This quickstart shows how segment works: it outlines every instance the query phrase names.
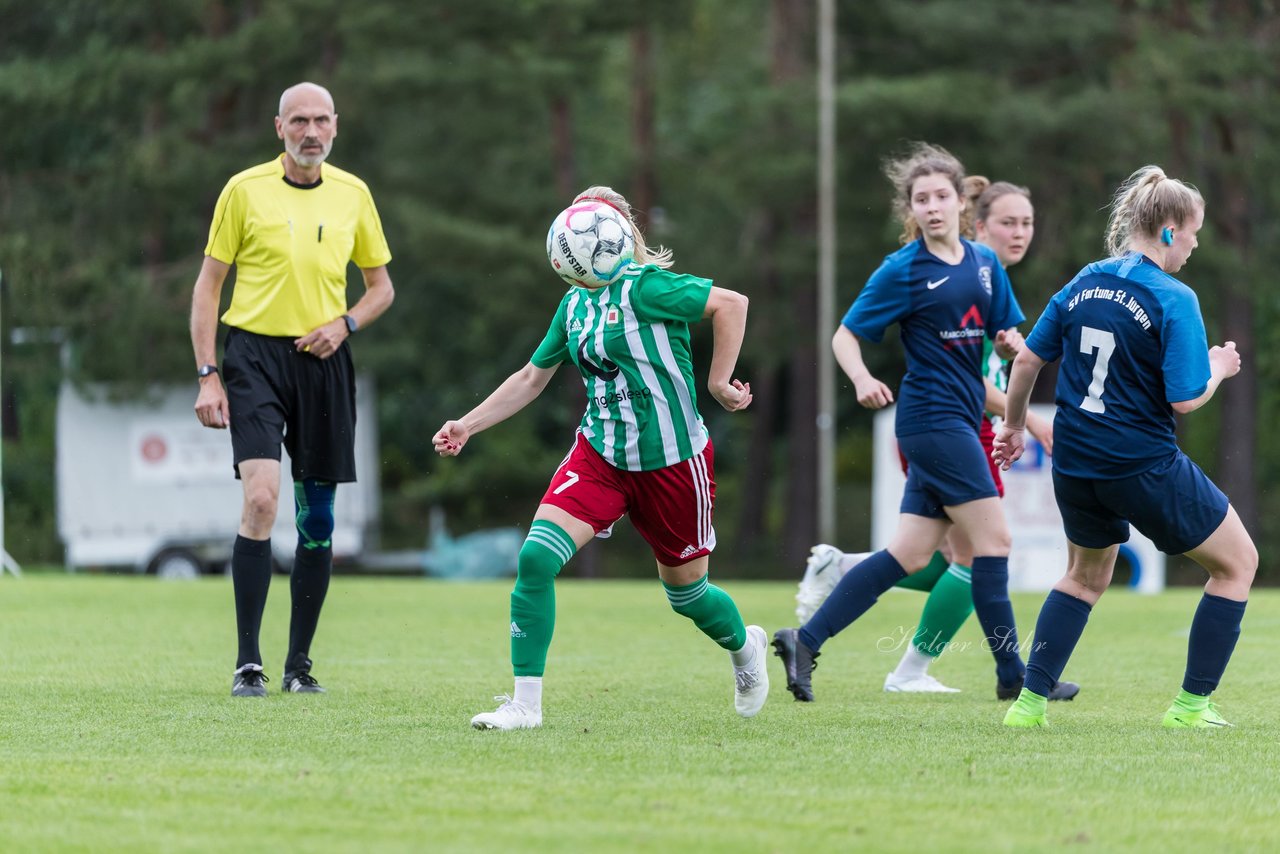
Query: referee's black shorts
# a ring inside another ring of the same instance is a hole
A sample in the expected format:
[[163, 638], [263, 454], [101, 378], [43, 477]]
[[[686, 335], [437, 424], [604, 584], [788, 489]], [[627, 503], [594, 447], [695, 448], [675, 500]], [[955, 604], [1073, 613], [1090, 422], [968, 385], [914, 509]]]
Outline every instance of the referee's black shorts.
[[293, 338], [265, 336], [231, 327], [226, 339], [222, 372], [227, 391], [230, 413], [230, 429], [237, 478], [241, 461], [255, 459], [280, 459], [282, 442], [292, 462], [292, 476], [295, 481], [310, 478], [338, 483], [356, 481], [354, 435], [356, 420], [354, 370], [349, 347], [345, 342], [334, 355], [324, 360], [296, 350]]

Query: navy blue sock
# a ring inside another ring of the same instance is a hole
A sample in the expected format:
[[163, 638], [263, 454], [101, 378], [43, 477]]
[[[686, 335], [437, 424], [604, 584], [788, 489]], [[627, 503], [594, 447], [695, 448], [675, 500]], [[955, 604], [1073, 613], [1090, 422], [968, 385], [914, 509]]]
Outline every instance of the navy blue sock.
[[1046, 698], [1057, 683], [1086, 625], [1092, 607], [1087, 602], [1054, 589], [1048, 596], [1041, 610], [1036, 624], [1035, 639], [1026, 669], [1024, 688]]
[[1239, 636], [1241, 622], [1247, 602], [1235, 601], [1205, 593], [1199, 604], [1191, 625], [1186, 669], [1182, 689], [1192, 694], [1207, 696], [1215, 690], [1227, 666]]
[[902, 567], [886, 549], [873, 554], [847, 572], [820, 608], [799, 632], [799, 639], [815, 653], [825, 641], [845, 628], [871, 607], [878, 599], [879, 595], [907, 576]]
[[237, 535], [233, 548], [231, 567], [237, 624], [238, 642], [237, 669], [248, 663], [262, 663], [259, 647], [260, 626], [271, 579], [272, 559], [270, 539], [259, 541]]
[[1018, 638], [1012, 606], [1008, 594], [1008, 557], [974, 557], [971, 575], [972, 581], [972, 594], [976, 613], [987, 638], [987, 644], [996, 661], [996, 674], [1000, 683], [1009, 684], [1023, 678], [1025, 668], [1019, 654]]

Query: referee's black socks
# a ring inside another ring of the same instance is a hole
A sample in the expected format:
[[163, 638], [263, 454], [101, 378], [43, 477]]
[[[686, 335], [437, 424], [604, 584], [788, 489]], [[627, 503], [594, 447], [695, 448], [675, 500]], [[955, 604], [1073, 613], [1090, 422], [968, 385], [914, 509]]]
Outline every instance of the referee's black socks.
[[238, 535], [233, 548], [231, 564], [235, 603], [239, 649], [237, 663], [237, 669], [248, 663], [262, 664], [262, 660], [259, 648], [259, 637], [262, 618], [271, 579], [272, 561], [270, 540], [254, 540]]
[[300, 543], [297, 548], [291, 578], [292, 608], [288, 653], [285, 664], [286, 673], [310, 670], [309, 651], [330, 581], [333, 553], [330, 547], [309, 548]]

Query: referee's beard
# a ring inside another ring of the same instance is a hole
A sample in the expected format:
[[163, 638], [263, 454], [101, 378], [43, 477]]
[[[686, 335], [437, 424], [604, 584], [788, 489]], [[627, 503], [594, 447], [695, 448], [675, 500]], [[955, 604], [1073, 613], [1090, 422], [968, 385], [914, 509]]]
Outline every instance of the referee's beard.
[[[287, 139], [285, 145], [286, 150], [298, 166], [309, 168], [323, 164], [331, 150], [332, 142], [325, 144], [314, 138], [305, 138], [296, 146], [290, 145]], [[304, 153], [305, 147], [319, 145], [322, 149], [318, 152]]]

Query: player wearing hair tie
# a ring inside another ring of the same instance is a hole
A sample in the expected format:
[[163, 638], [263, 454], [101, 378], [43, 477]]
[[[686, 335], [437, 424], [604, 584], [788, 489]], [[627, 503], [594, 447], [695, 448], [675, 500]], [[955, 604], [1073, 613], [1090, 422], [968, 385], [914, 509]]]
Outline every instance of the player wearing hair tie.
[[1119, 544], [1128, 540], [1131, 523], [1167, 554], [1187, 554], [1211, 575], [1192, 622], [1182, 688], [1162, 720], [1168, 728], [1213, 728], [1230, 726], [1210, 701], [1234, 649], [1259, 556], [1230, 501], [1176, 445], [1174, 412], [1186, 414], [1206, 404], [1223, 381], [1239, 372], [1241, 360], [1233, 342], [1209, 348], [1196, 294], [1172, 275], [1182, 268], [1197, 245], [1205, 204], [1199, 190], [1149, 165], [1131, 175], [1115, 194], [1105, 246], [1112, 257], [1088, 265], [1051, 300], [1012, 367], [1005, 420], [996, 437], [994, 457], [1006, 470], [1023, 453], [1026, 407], [1036, 378], [1046, 363], [1061, 360], [1056, 389], [1058, 442], [1053, 460], [1054, 489], [1068, 541], [1068, 570], [1041, 607], [1024, 689], [1003, 719], [1009, 727], [1045, 726], [1045, 695], [1066, 664], [1082, 634], [1091, 611], [1111, 580]]
[[[572, 556], [595, 536], [604, 536], [625, 513], [650, 546], [671, 607], [729, 653], [733, 665], [735, 710], [745, 718], [757, 714], [767, 698], [766, 635], [761, 627], [745, 625], [731, 596], [708, 581], [709, 556], [716, 543], [712, 519], [715, 497], [713, 448], [697, 407], [688, 326], [704, 319], [712, 321], [713, 349], [707, 384], [711, 395], [729, 412], [745, 409], [752, 400], [750, 386], [732, 378], [745, 329], [747, 298], [704, 279], [670, 272], [671, 252], [648, 247], [631, 217], [628, 201], [607, 187], [590, 187], [556, 221], [570, 224], [549, 235], [549, 256], [563, 277], [575, 282], [562, 299], [544, 339], [529, 362], [463, 418], [446, 422], [434, 437], [435, 450], [443, 456], [457, 455], [472, 435], [506, 420], [540, 395], [561, 363], [571, 362], [583, 380], [589, 400], [572, 447], [550, 481], [520, 552], [510, 611], [511, 653], [515, 682], [513, 694], [500, 696], [498, 709], [472, 717], [474, 728], [507, 730], [536, 727], [542, 724], [542, 682], [555, 620], [554, 579]], [[585, 259], [573, 251], [593, 239], [595, 247]], [[634, 239], [634, 264], [619, 249]]]

